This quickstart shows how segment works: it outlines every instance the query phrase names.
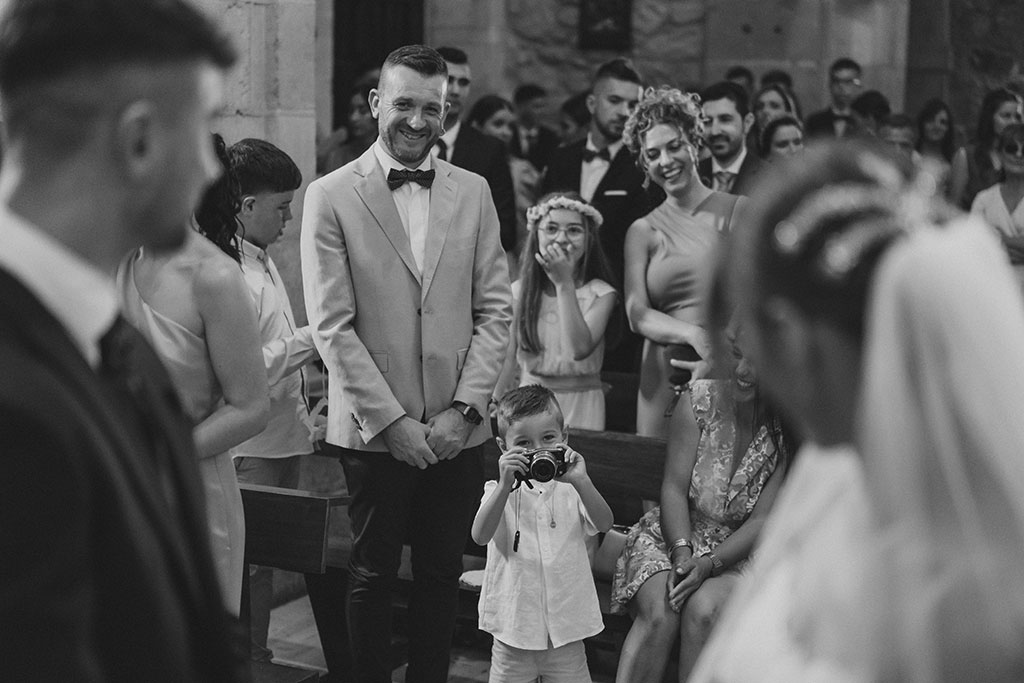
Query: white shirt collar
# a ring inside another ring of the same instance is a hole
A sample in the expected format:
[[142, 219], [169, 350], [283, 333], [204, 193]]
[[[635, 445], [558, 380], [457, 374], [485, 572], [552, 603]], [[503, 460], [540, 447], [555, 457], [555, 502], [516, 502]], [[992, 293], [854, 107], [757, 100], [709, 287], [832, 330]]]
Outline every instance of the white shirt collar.
[[[386, 176], [388, 171], [393, 169], [400, 170], [406, 170], [406, 166], [393, 158], [384, 147], [379, 137], [372, 145], [374, 153]], [[417, 166], [415, 170], [429, 170], [431, 167], [431, 161], [432, 157], [429, 153], [423, 161]]]
[[712, 157], [712, 172], [713, 174], [724, 171], [738, 175], [747, 155], [747, 150], [745, 144], [740, 153], [732, 163], [726, 167], [721, 166], [716, 158]]
[[[609, 144], [607, 148], [609, 152], [610, 159], [613, 160], [616, 156], [623, 145], [623, 141], [619, 138], [616, 142]], [[586, 149], [594, 151], [599, 151], [598, 147], [593, 143], [592, 134], [588, 133], [586, 144]]]
[[15, 214], [5, 204], [0, 207], [0, 266], [7, 270], [34, 294], [65, 328], [88, 362], [95, 368], [100, 362], [99, 340], [112, 325], [119, 311], [118, 297], [112, 275], [102, 271], [49, 235]]
[[259, 260], [264, 261], [266, 258], [266, 250], [244, 239], [241, 239], [241, 250], [244, 255]]
[[459, 132], [461, 129], [461, 120], [457, 120], [455, 124], [442, 135], [440, 139], [443, 140], [448, 150], [448, 159], [451, 160], [451, 154], [456, 142]]

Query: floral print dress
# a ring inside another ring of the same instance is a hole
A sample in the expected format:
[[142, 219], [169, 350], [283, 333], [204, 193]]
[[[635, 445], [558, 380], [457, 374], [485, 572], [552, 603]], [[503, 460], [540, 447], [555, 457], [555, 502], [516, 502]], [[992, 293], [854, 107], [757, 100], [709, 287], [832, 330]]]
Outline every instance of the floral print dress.
[[[692, 383], [690, 392], [692, 407], [701, 433], [689, 490], [689, 509], [693, 550], [695, 556], [711, 551], [742, 525], [751, 514], [765, 484], [778, 465], [778, 455], [767, 428], [763, 426], [755, 433], [738, 466], [733, 473], [734, 446], [736, 431], [734, 404], [731, 399], [731, 380], [699, 380]], [[660, 524], [660, 507], [655, 507], [630, 529], [624, 549], [617, 562], [613, 580], [611, 612], [624, 614], [627, 605], [642, 584], [654, 574], [671, 569], [671, 562]], [[737, 571], [742, 567], [736, 566], [728, 571]]]

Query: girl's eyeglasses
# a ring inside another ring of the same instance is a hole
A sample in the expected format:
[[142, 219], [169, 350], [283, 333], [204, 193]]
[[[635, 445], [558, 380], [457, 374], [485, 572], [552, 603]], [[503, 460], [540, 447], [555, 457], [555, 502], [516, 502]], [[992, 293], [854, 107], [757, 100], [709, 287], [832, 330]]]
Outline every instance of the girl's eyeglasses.
[[581, 239], [585, 236], [586, 232], [585, 228], [579, 225], [558, 226], [558, 225], [547, 223], [539, 228], [541, 232], [549, 238], [553, 238], [557, 237], [559, 233], [563, 232], [571, 240], [576, 240]]

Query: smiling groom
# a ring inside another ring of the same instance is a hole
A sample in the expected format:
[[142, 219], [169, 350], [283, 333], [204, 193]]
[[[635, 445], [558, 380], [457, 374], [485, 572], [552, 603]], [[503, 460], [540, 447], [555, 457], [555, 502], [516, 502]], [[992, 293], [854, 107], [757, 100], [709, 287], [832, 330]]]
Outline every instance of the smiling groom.
[[411, 683], [446, 681], [462, 555], [483, 482], [480, 448], [491, 432], [483, 419], [506, 349], [511, 311], [510, 287], [495, 208], [485, 179], [429, 155], [443, 129], [448, 68], [439, 53], [424, 46], [404, 46], [389, 54], [368, 103], [379, 127], [379, 139], [360, 158], [312, 183], [306, 191], [301, 239], [302, 268], [307, 311], [316, 344], [329, 372], [327, 442], [338, 446], [352, 500], [349, 510], [354, 540], [349, 567], [348, 620], [355, 681], [390, 682], [391, 591], [405, 540], [411, 544], [414, 581], [408, 612], [409, 662], [406, 679]]

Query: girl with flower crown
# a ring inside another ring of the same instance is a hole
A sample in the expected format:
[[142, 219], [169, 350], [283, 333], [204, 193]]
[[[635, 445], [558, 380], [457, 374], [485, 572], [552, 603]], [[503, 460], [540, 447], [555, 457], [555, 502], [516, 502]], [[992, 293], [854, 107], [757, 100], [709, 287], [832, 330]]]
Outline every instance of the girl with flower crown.
[[605, 405], [600, 373], [605, 347], [605, 335], [617, 298], [609, 266], [601, 248], [597, 232], [602, 222], [602, 215], [575, 192], [555, 192], [547, 195], [527, 211], [528, 234], [520, 259], [520, 278], [511, 286], [515, 303], [508, 360], [495, 391], [496, 397], [514, 385], [515, 370], [519, 370], [519, 385], [541, 384], [555, 393], [563, 412], [566, 426], [602, 431], [605, 423]]

